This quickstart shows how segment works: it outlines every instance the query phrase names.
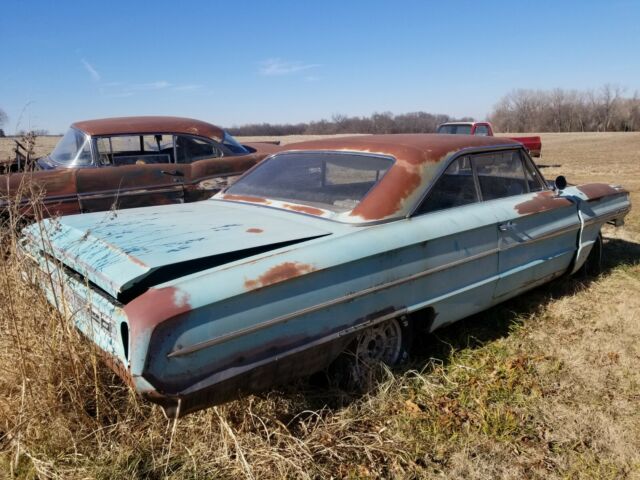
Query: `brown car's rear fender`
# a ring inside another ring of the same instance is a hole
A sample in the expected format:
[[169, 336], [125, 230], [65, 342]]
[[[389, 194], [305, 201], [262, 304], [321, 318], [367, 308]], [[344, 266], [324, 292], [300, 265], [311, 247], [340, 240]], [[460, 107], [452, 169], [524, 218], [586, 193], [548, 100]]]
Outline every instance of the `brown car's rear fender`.
[[52, 216], [79, 213], [80, 209], [78, 200], [76, 179], [77, 169], [60, 168], [52, 170], [27, 172], [4, 175], [0, 176], [0, 197], [4, 209], [11, 205], [18, 207], [18, 213], [30, 216], [35, 215], [33, 207], [34, 202], [42, 200], [42, 216], [46, 218]]

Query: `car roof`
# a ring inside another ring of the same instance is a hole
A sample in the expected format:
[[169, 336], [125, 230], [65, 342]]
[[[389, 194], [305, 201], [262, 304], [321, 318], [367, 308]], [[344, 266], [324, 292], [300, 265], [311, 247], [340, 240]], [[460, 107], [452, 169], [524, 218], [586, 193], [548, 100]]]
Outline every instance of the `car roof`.
[[431, 183], [440, 163], [458, 152], [470, 149], [510, 146], [522, 149], [522, 144], [509, 138], [465, 135], [430, 134], [387, 134], [343, 137], [310, 141], [286, 145], [287, 151], [345, 151], [369, 153], [392, 156], [397, 160], [380, 181], [351, 212], [350, 216], [367, 221], [378, 221], [408, 215], [427, 187]]
[[218, 141], [222, 140], [224, 133], [222, 129], [214, 125], [196, 119], [168, 116], [134, 116], [130, 117], [117, 117], [74, 122], [71, 126], [91, 135], [108, 135], [154, 133], [172, 133], [193, 135], [210, 138]]
[[436, 163], [444, 159], [449, 154], [466, 148], [505, 145], [521, 146], [521, 143], [506, 137], [496, 137], [465, 135], [431, 134], [381, 134], [377, 135], [363, 135], [343, 137], [336, 137], [288, 144], [285, 148], [289, 150], [331, 150], [375, 153], [393, 156], [399, 161], [404, 161], [412, 163]]

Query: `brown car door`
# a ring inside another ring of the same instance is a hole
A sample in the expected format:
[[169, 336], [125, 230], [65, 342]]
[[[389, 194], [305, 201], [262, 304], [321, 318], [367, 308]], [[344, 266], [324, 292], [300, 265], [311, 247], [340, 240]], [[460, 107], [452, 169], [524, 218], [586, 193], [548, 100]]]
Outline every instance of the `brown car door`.
[[188, 165], [178, 165], [171, 163], [157, 163], [154, 164], [129, 165], [79, 169], [76, 178], [78, 196], [81, 212], [103, 211], [113, 209], [119, 209], [184, 202], [184, 182], [189, 170]]
[[253, 153], [244, 155], [228, 156], [194, 161], [190, 166], [190, 170], [187, 178], [185, 178], [185, 201], [188, 202], [205, 199], [210, 197], [232, 182], [235, 178], [243, 173], [258, 162], [258, 156]]

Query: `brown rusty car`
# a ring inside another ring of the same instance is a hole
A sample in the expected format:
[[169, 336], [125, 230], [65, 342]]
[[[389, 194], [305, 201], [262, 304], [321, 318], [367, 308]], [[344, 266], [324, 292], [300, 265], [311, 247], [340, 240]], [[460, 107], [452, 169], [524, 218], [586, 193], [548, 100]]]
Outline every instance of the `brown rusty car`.
[[196, 201], [209, 197], [228, 184], [230, 180], [280, 148], [273, 144], [261, 143], [242, 145], [221, 128], [195, 119], [161, 116], [138, 117], [126, 117], [81, 121], [73, 124], [51, 153], [37, 161], [35, 171], [9, 175], [0, 180], [0, 202], [6, 207], [11, 199], [18, 201], [22, 213], [29, 212], [30, 198], [42, 195], [43, 217], [77, 213]]

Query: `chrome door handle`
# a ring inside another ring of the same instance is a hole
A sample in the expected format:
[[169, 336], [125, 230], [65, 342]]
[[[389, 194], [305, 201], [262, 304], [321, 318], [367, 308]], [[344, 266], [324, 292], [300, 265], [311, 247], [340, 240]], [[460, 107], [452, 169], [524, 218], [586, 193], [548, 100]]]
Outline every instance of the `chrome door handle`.
[[498, 229], [502, 232], [511, 231], [515, 229], [516, 225], [513, 221], [509, 221], [502, 223], [498, 224]]

